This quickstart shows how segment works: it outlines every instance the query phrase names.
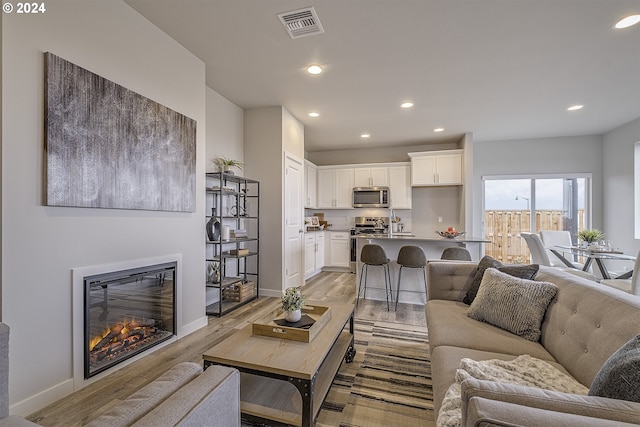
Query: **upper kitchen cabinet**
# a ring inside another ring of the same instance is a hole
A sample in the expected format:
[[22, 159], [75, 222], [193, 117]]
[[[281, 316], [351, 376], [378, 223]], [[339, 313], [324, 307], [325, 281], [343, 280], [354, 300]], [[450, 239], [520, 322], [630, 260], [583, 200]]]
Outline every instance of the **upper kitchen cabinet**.
[[411, 158], [411, 186], [432, 186], [463, 185], [462, 161], [463, 155], [463, 150], [444, 150], [439, 151], [408, 153]]
[[352, 193], [354, 185], [354, 168], [336, 168], [332, 167], [326, 168], [318, 167], [318, 174], [317, 192], [318, 199], [317, 208], [343, 208], [352, 208]]
[[396, 166], [390, 166], [388, 169], [389, 184], [388, 184], [390, 193], [391, 207], [395, 209], [412, 209], [412, 203], [411, 172], [411, 167], [408, 165]]
[[316, 165], [306, 160], [305, 161], [305, 208], [317, 208], [317, 186], [318, 174]]
[[387, 167], [359, 167], [354, 169], [354, 187], [364, 187], [389, 186], [388, 170]]

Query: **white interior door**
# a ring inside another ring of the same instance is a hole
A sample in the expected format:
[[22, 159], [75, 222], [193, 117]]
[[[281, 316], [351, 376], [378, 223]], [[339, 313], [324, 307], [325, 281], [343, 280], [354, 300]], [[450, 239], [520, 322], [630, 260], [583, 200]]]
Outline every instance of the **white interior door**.
[[285, 279], [284, 288], [302, 286], [304, 278], [304, 259], [303, 252], [304, 248], [303, 233], [303, 200], [304, 168], [303, 161], [290, 154], [285, 153], [284, 204], [284, 237], [285, 241], [284, 268], [284, 275]]

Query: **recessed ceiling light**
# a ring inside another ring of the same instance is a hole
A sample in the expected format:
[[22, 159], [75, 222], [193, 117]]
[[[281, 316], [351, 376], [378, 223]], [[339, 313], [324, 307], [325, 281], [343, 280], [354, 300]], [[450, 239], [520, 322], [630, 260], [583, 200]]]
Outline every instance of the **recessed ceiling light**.
[[359, 136], [361, 136], [361, 138], [369, 138], [371, 135], [367, 133], [363, 133]]
[[574, 105], [567, 108], [568, 111], [576, 111], [581, 109], [585, 106], [581, 105]]
[[631, 15], [624, 18], [617, 22], [614, 27], [618, 29], [620, 29], [627, 28], [636, 24], [640, 22], [640, 14], [634, 14], [636, 15]]
[[446, 129], [439, 127], [441, 128], [436, 128], [432, 131], [437, 132], [442, 132]]
[[316, 65], [312, 65], [307, 68], [307, 70], [310, 74], [314, 74], [314, 75], [322, 73], [323, 70], [320, 66]]
[[404, 108], [410, 108], [414, 106], [414, 103], [412, 102], [405, 102], [401, 104], [401, 107]]
[[311, 112], [307, 114], [309, 115], [307, 116], [314, 118], [319, 117], [319, 113], [317, 112]]

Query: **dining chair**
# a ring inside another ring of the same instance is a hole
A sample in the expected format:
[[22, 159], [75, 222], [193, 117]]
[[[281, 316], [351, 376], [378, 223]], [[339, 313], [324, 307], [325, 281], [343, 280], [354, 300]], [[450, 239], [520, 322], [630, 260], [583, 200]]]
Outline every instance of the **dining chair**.
[[531, 255], [531, 261], [536, 264], [547, 266], [553, 266], [548, 255], [548, 254], [540, 237], [536, 233], [521, 232], [520, 234], [527, 244]]
[[[570, 232], [563, 230], [540, 230], [540, 237], [545, 247], [558, 246], [573, 246]], [[561, 267], [565, 267], [565, 263], [557, 256], [547, 249], [545, 249], [553, 266]], [[575, 268], [581, 269], [585, 266], [572, 260], [570, 261]]]
[[631, 276], [629, 279], [622, 279], [618, 278], [614, 279], [604, 279], [600, 280], [600, 283], [626, 292], [635, 295], [640, 296], [640, 289], [639, 285], [640, 279], [640, 251], [639, 251], [636, 258]]
[[530, 250], [532, 262], [539, 265], [548, 266], [559, 268], [569, 273], [595, 281], [595, 276], [588, 272], [585, 272], [580, 269], [567, 267], [562, 264], [562, 266], [553, 265], [550, 260], [545, 247], [540, 236], [534, 233], [521, 232], [520, 234], [525, 240]]

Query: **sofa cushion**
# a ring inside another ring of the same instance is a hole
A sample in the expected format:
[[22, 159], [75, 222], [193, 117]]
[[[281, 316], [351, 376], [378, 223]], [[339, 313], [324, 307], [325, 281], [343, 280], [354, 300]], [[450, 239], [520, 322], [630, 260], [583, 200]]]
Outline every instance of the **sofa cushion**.
[[512, 276], [530, 280], [534, 279], [539, 269], [539, 264], [521, 265], [504, 265], [500, 262], [489, 256], [485, 256], [478, 264], [478, 268], [474, 277], [473, 281], [464, 298], [463, 302], [470, 305], [472, 303], [476, 296], [485, 272], [487, 268], [495, 268]]
[[438, 300], [432, 300], [427, 303], [426, 309], [427, 325], [429, 333], [430, 349], [443, 345], [461, 347], [484, 351], [501, 353], [513, 355], [528, 354], [539, 359], [554, 361], [554, 357], [538, 342], [534, 342], [523, 338], [510, 332], [487, 323], [475, 320], [467, 316], [468, 306], [461, 302]]
[[557, 286], [549, 282], [540, 282], [517, 278], [491, 268], [486, 270], [476, 298], [469, 308], [467, 313], [471, 318], [489, 323], [507, 330], [532, 341], [539, 341], [541, 333], [540, 327], [549, 303], [556, 296]]
[[614, 353], [604, 364], [596, 376], [589, 391], [589, 395], [640, 402], [640, 334], [630, 340]]
[[210, 367], [201, 375], [177, 391], [133, 425], [135, 427], [146, 427], [169, 426], [192, 427], [206, 426], [213, 427], [240, 426], [240, 374], [238, 370], [228, 367], [215, 365]]
[[541, 266], [535, 280], [554, 282], [558, 287], [558, 293], [548, 308], [542, 327], [541, 343], [557, 361], [564, 365], [571, 374], [583, 384], [590, 387], [596, 375], [608, 358], [619, 348], [639, 333], [640, 317], [640, 298], [570, 274], [558, 268]]
[[[434, 413], [438, 413], [445, 395], [450, 385], [454, 383], [456, 372], [463, 358], [467, 358], [478, 361], [494, 359], [505, 360], [514, 360], [518, 355], [508, 354], [490, 351], [482, 351], [474, 349], [448, 346], [441, 346], [431, 350], [431, 362], [434, 408]], [[556, 362], [547, 354], [546, 360], [552, 365], [561, 371], [568, 374], [565, 368]], [[525, 341], [524, 339], [520, 338], [520, 340]]]
[[639, 417], [640, 405], [625, 401], [546, 390], [539, 388], [468, 378], [461, 385], [462, 392], [463, 420], [465, 415], [464, 407], [475, 397], [485, 398], [494, 401], [501, 401], [507, 403], [521, 405], [525, 407], [544, 409], [558, 413], [573, 414], [599, 419], [601, 424], [607, 424], [613, 420], [620, 422], [636, 423], [640, 421]]
[[628, 423], [599, 418], [524, 406], [480, 397], [471, 397], [465, 413], [466, 426], [499, 427], [512, 427], [517, 426], [538, 427], [561, 426], [600, 427], [628, 427], [637, 426], [637, 423]]
[[184, 362], [176, 365], [167, 371], [158, 378], [134, 393], [126, 399], [119, 405], [113, 407], [106, 412], [89, 423], [88, 426], [93, 427], [106, 427], [129, 426], [138, 420], [169, 397], [176, 391], [199, 376], [203, 370], [200, 365], [190, 362]]

